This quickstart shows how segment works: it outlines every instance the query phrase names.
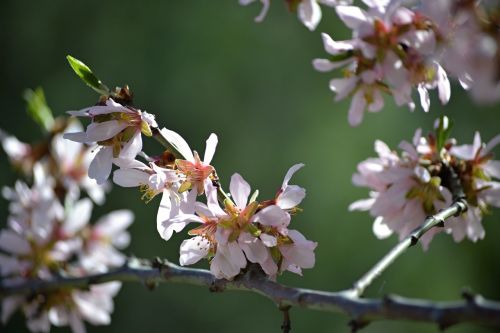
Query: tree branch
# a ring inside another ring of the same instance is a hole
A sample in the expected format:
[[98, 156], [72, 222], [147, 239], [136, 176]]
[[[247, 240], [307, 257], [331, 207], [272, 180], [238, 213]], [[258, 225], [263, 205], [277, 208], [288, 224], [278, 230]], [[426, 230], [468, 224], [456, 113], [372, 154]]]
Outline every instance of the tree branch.
[[205, 270], [181, 267], [166, 261], [158, 260], [152, 261], [141, 259], [131, 258], [125, 265], [110, 272], [77, 278], [66, 278], [62, 277], [49, 280], [38, 280], [8, 284], [4, 281], [0, 288], [0, 299], [15, 294], [31, 295], [37, 293], [49, 292], [63, 288], [86, 288], [94, 284], [115, 281], [141, 282], [148, 286], [154, 286], [160, 283], [180, 283], [206, 287], [215, 292], [228, 290], [251, 291], [267, 297], [278, 305], [281, 309], [292, 306], [315, 310], [345, 314], [353, 318], [351, 326], [358, 328], [362, 327], [372, 321], [381, 320], [405, 320], [435, 323], [443, 329], [455, 324], [467, 322], [482, 324], [500, 327], [500, 302], [489, 301], [478, 295], [467, 294], [466, 300], [451, 302], [434, 302], [426, 300], [413, 299], [396, 296], [387, 296], [383, 299], [363, 299], [341, 292], [330, 292], [289, 287], [269, 280], [260, 270], [252, 266], [243, 274], [230, 281], [216, 279], [209, 271]]
[[427, 218], [423, 224], [417, 228], [401, 241], [367, 272], [358, 280], [353, 284], [353, 288], [345, 291], [346, 295], [357, 297], [361, 297], [368, 286], [387, 268], [401, 255], [409, 248], [417, 244], [419, 240], [426, 232], [435, 227], [444, 227], [444, 221], [450, 217], [459, 215], [467, 210], [467, 204], [464, 198], [458, 198], [451, 206], [440, 211], [436, 214]]

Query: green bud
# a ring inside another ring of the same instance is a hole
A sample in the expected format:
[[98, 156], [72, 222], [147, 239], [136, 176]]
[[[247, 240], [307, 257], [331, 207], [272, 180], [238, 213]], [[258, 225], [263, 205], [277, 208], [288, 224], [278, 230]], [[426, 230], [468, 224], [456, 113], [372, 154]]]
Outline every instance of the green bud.
[[67, 59], [74, 72], [90, 87], [95, 91], [101, 95], [109, 95], [110, 91], [108, 87], [101, 82], [93, 73], [89, 67], [79, 60], [75, 58], [70, 55], [67, 55]]

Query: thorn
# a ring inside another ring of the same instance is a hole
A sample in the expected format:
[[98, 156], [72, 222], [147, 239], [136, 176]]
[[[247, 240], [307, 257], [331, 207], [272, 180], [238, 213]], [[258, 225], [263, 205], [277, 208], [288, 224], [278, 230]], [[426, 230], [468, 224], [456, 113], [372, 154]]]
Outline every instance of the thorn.
[[[436, 227], [444, 228], [445, 224], [445, 223], [443, 219], [439, 219], [438, 224], [437, 222]], [[437, 217], [436, 220], [438, 220]]]

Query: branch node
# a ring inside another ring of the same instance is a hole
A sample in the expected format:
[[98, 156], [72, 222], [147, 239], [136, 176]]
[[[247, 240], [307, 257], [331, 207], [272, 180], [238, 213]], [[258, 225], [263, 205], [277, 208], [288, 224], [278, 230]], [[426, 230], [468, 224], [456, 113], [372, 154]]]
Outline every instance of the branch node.
[[468, 288], [464, 288], [462, 291], [461, 296], [464, 298], [468, 305], [475, 306], [477, 305], [477, 300], [479, 296], [472, 291], [472, 290]]
[[365, 320], [357, 319], [353, 319], [349, 321], [348, 325], [351, 329], [351, 332], [354, 333], [358, 332], [360, 330], [365, 327], [369, 324], [369, 321]]
[[420, 239], [416, 236], [412, 235], [411, 237], [411, 241], [410, 246], [413, 246], [417, 244], [419, 240]]
[[209, 291], [216, 293], [214, 292], [220, 293], [218, 292], [223, 292], [225, 288], [224, 287], [224, 280], [222, 279], [214, 279], [211, 283], [209, 287]]
[[444, 219], [440, 218], [436, 218], [436, 220], [438, 220], [437, 224], [435, 226], [437, 227], [444, 228], [445, 224]]

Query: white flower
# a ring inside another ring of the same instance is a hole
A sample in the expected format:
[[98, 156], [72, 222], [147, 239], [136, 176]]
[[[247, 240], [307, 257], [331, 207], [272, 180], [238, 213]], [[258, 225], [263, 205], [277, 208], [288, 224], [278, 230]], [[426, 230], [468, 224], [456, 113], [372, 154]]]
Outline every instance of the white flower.
[[203, 194], [204, 188], [210, 181], [209, 177], [215, 170], [210, 164], [214, 156], [218, 140], [216, 134], [212, 133], [206, 141], [206, 147], [203, 162], [196, 151], [192, 151], [187, 143], [180, 135], [173, 131], [164, 128], [160, 131], [163, 136], [186, 160], [177, 159], [176, 163], [178, 170], [184, 175], [184, 181], [179, 190], [180, 193], [188, 189], [195, 188], [198, 194]]
[[142, 149], [142, 138], [141, 133], [151, 136], [151, 131], [150, 127], [156, 128], [158, 126], [154, 119], [154, 116], [146, 112], [126, 107], [114, 101], [111, 98], [106, 101], [106, 105], [100, 105], [77, 111], [69, 111], [68, 113], [75, 116], [83, 116], [92, 118], [92, 122], [87, 128], [85, 132], [64, 133], [64, 138], [74, 141], [84, 143], [91, 143], [98, 142], [100, 149], [90, 164], [88, 172], [90, 178], [95, 179], [98, 184], [102, 184], [108, 178], [112, 168], [112, 162], [113, 158], [119, 158], [133, 160]]

